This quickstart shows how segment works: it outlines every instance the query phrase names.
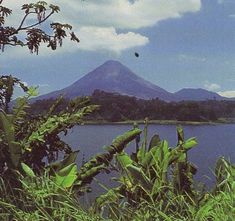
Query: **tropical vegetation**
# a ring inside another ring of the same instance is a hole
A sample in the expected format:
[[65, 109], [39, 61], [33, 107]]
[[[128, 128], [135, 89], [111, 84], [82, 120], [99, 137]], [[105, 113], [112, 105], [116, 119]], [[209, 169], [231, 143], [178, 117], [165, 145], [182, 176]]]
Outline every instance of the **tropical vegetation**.
[[[115, 138], [111, 144], [106, 146], [104, 151], [94, 156], [89, 160], [78, 167], [76, 160], [79, 150], [75, 150], [63, 140], [61, 134], [66, 135], [75, 125], [82, 124], [86, 116], [100, 110], [100, 105], [93, 104], [88, 97], [79, 97], [66, 103], [65, 107], [61, 109], [58, 108], [63, 101], [62, 96], [55, 100], [43, 114], [30, 114], [30, 99], [37, 95], [37, 90], [24, 84], [21, 80], [10, 75], [1, 75], [0, 80], [0, 219], [17, 221], [46, 220], [52, 221], [57, 220], [141, 220], [196, 220], [200, 221], [223, 220], [232, 221], [235, 213], [235, 166], [224, 158], [218, 159], [215, 171], [216, 185], [210, 190], [198, 187], [193, 179], [198, 169], [188, 159], [188, 152], [198, 144], [196, 138], [185, 139], [183, 129], [177, 126], [177, 133], [178, 141], [175, 147], [170, 147], [166, 140], [162, 140], [156, 133], [149, 142], [147, 138], [148, 130], [148, 119], [146, 118], [143, 132], [139, 129], [137, 124], [134, 124], [133, 129]], [[33, 4], [25, 4], [22, 8], [26, 14], [18, 28], [4, 27], [5, 18], [11, 13], [10, 9], [2, 6], [2, 0], [0, 0], [0, 45], [3, 50], [5, 45], [22, 46], [27, 46], [31, 52], [37, 53], [41, 43], [47, 43], [52, 49], [56, 49], [55, 45], [62, 43], [62, 39], [66, 36], [63, 28], [71, 28], [67, 25], [61, 25], [57, 23], [51, 26], [54, 33], [54, 37], [47, 35], [42, 29], [34, 29], [34, 27], [43, 22], [54, 13], [59, 11], [58, 6], [50, 5], [43, 1]], [[101, 171], [108, 173], [115, 171], [117, 184], [115, 188], [107, 187], [107, 192], [98, 196], [89, 208], [85, 208], [80, 201], [81, 197], [88, 192], [92, 191], [92, 182]], [[37, 15], [38, 22], [28, 26], [23, 26], [26, 19], [30, 13]], [[24, 91], [25, 95], [11, 102], [16, 85]], [[126, 154], [125, 149], [131, 142], [135, 142], [136, 150], [131, 154]], [[26, 31], [27, 36], [25, 41], [18, 39], [18, 33]], [[71, 32], [72, 40], [78, 41], [77, 37]], [[143, 140], [139, 137], [143, 133]], [[50, 12], [47, 16], [48, 8]]]
[[[31, 96], [36, 94], [33, 88], [26, 89], [27, 95], [18, 99], [13, 110], [6, 109], [7, 105], [3, 102], [1, 114], [1, 160], [2, 164], [1, 173], [1, 185], [0, 216], [2, 220], [222, 220], [232, 220], [234, 216], [235, 176], [235, 167], [223, 158], [219, 159], [215, 168], [216, 184], [212, 190], [207, 190], [197, 187], [193, 177], [197, 171], [197, 167], [188, 161], [187, 153], [198, 144], [196, 138], [185, 139], [183, 129], [178, 126], [177, 131], [178, 142], [175, 147], [169, 147], [167, 140], [161, 140], [156, 133], [148, 143], [147, 139], [148, 127], [147, 118], [143, 133], [143, 141], [140, 140], [141, 131], [136, 123], [133, 129], [118, 137], [107, 147], [104, 153], [98, 154], [78, 168], [76, 162], [78, 151], [74, 151], [70, 148], [60, 139], [59, 132], [66, 132], [74, 125], [82, 122], [82, 117], [91, 111], [95, 110], [97, 106], [87, 105], [85, 98], [79, 98], [69, 104], [67, 109], [68, 113], [52, 114], [60, 99], [51, 107], [49, 114], [37, 118], [27, 115], [28, 101]], [[107, 187], [107, 192], [97, 197], [87, 211], [79, 201], [80, 197], [90, 191], [91, 182], [101, 170], [109, 173], [114, 170], [119, 173], [115, 179], [119, 185], [114, 188]], [[125, 149], [132, 140], [136, 143], [136, 149], [131, 155], [126, 153]], [[21, 81], [10, 76], [5, 76], [2, 81], [7, 79], [11, 82], [17, 83]], [[58, 161], [58, 153], [63, 153], [63, 160]], [[26, 125], [23, 131], [18, 125]], [[39, 154], [42, 149], [43, 155]]]

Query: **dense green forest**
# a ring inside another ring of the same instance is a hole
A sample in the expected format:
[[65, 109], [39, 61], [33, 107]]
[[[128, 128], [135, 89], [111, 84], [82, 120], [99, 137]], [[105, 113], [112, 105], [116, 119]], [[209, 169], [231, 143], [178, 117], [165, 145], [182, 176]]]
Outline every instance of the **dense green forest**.
[[[87, 117], [87, 120], [100, 121], [116, 122], [132, 120], [142, 120], [147, 117], [151, 120], [164, 120], [187, 121], [205, 122], [223, 120], [232, 120], [235, 116], [235, 101], [219, 101], [215, 100], [199, 101], [166, 102], [158, 99], [147, 100], [139, 99], [114, 93], [110, 93], [98, 90], [95, 90], [93, 94], [89, 98], [91, 104], [99, 105], [99, 109]], [[30, 113], [33, 114], [45, 113], [56, 100], [50, 99], [48, 100], [38, 100], [31, 104]], [[70, 101], [66, 99], [61, 99], [56, 111], [62, 111]]]

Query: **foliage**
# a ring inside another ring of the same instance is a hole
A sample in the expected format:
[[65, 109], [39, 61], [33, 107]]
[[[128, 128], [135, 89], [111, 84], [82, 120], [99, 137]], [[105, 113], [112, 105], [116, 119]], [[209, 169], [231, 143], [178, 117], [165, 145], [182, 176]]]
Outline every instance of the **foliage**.
[[[115, 154], [123, 151], [127, 144], [138, 136], [142, 132], [138, 129], [133, 129], [118, 137], [113, 140], [112, 144], [106, 147], [106, 152], [98, 154], [85, 163], [78, 169], [75, 163], [76, 158], [78, 152], [73, 152], [61, 161], [58, 161], [48, 165], [49, 172], [53, 178], [55, 183], [62, 188], [70, 188], [74, 190], [79, 194], [83, 194], [86, 189], [87, 185], [90, 184], [94, 177], [98, 174], [103, 170], [109, 172], [109, 165], [113, 158]], [[31, 173], [27, 168], [28, 173], [31, 174]]]
[[[51, 163], [57, 159], [60, 152], [66, 154], [72, 153], [71, 147], [62, 140], [60, 134], [64, 133], [66, 134], [69, 129], [76, 125], [81, 123], [84, 116], [97, 109], [97, 105], [89, 105], [89, 100], [86, 98], [75, 99], [69, 103], [66, 109], [54, 115], [54, 112], [61, 100], [61, 97], [55, 102], [44, 116], [35, 116], [33, 117], [27, 113], [28, 103], [31, 97], [36, 95], [36, 92], [34, 88], [28, 88], [18, 79], [11, 76], [3, 76], [0, 81], [1, 85], [0, 89], [2, 101], [0, 113], [0, 139], [1, 143], [0, 156], [1, 161], [0, 170], [0, 174], [7, 179], [11, 177], [14, 170], [21, 170], [21, 162], [28, 164], [37, 174], [45, 166], [45, 162]], [[26, 95], [17, 99], [13, 108], [9, 111], [9, 103], [13, 94], [14, 87], [17, 83], [26, 91]]]
[[[147, 141], [144, 140], [139, 150], [131, 156], [124, 152], [116, 154], [116, 161], [120, 170], [121, 176], [118, 180], [121, 185], [113, 190], [109, 190], [107, 194], [97, 198], [96, 203], [97, 208], [99, 209], [107, 205], [110, 209], [109, 209], [111, 216], [116, 214], [112, 214], [113, 208], [118, 208], [118, 202], [124, 199], [128, 205], [137, 209], [139, 204], [144, 201], [151, 202], [161, 201], [166, 201], [169, 196], [175, 194], [184, 194], [189, 197], [193, 197], [196, 193], [192, 186], [192, 177], [196, 170], [194, 166], [187, 161], [187, 152], [198, 143], [195, 138], [191, 138], [185, 141], [182, 128], [177, 128], [178, 138], [178, 143], [176, 148], [170, 148], [165, 140], [161, 141], [158, 135], [153, 136], [148, 147], [147, 146]], [[170, 168], [174, 169], [172, 175], [174, 179], [169, 179], [169, 173]], [[144, 130], [147, 131], [147, 124]]]
[[31, 177], [32, 176], [22, 176], [18, 173], [18, 177], [22, 185], [22, 188], [15, 190], [11, 190], [16, 194], [14, 195], [9, 194], [9, 187], [7, 187], [2, 179], [0, 179], [0, 196], [1, 194], [0, 203], [0, 220], [20, 220], [51, 221], [57, 220], [66, 221], [78, 221], [76, 220], [92, 221], [103, 220], [97, 216], [90, 213], [81, 208], [78, 198], [73, 194], [67, 190], [59, 187], [53, 180], [49, 178], [49, 176], [46, 172], [44, 175]]
[[[197, 168], [187, 160], [187, 152], [197, 144], [196, 138], [191, 138], [185, 141], [183, 131], [181, 127], [177, 127], [177, 132], [178, 142], [176, 148], [170, 148], [165, 140], [161, 141], [158, 135], [153, 136], [147, 147], [147, 124], [144, 130], [145, 136], [141, 147], [134, 153], [131, 156], [124, 152], [116, 154], [116, 160], [120, 175], [120, 177], [114, 178], [120, 185], [112, 189], [108, 189], [106, 193], [97, 197], [94, 207], [95, 211], [101, 212], [101, 215], [107, 216], [113, 220], [199, 220], [220, 220], [223, 213], [225, 220], [232, 220], [234, 209], [235, 178], [234, 173], [234, 166], [222, 158], [218, 160], [215, 172], [217, 179], [217, 183], [215, 189], [210, 192], [204, 192], [204, 190], [196, 189], [193, 180], [193, 175], [195, 175]], [[224, 200], [222, 207], [217, 206], [219, 198]], [[215, 207], [222, 213], [220, 214], [214, 211]], [[229, 207], [233, 209], [226, 214]]]
[[122, 152], [128, 143], [136, 138], [141, 132], [141, 130], [140, 130], [136, 128], [136, 129], [131, 130], [113, 140], [112, 144], [106, 147], [106, 152], [97, 155], [92, 158], [81, 167], [79, 172], [78, 173], [78, 181], [79, 179], [78, 187], [81, 187], [91, 182], [93, 177], [99, 173], [101, 169], [103, 169], [109, 172], [108, 167], [113, 158], [114, 155], [118, 153]]
[[217, 161], [215, 169], [215, 171], [216, 180], [217, 184], [215, 190], [216, 191], [231, 191], [231, 192], [235, 191], [235, 165], [233, 165], [222, 157]]
[[[114, 139], [111, 145], [107, 147], [106, 153], [100, 154], [94, 157], [86, 163], [79, 169], [75, 163], [78, 151], [70, 153], [67, 157], [60, 161], [48, 165], [44, 173], [37, 177], [35, 173], [26, 163], [21, 163], [21, 173], [14, 174], [17, 175], [15, 179], [21, 182], [20, 188], [16, 188], [10, 183], [2, 179], [2, 191], [11, 189], [13, 194], [8, 194], [9, 197], [3, 198], [0, 202], [0, 217], [14, 217], [16, 221], [18, 217], [24, 217], [25, 220], [29, 219], [40, 220], [81, 220], [101, 220], [97, 218], [89, 218], [89, 216], [78, 207], [80, 207], [74, 191], [81, 194], [85, 191], [85, 188], [100, 171], [104, 169], [107, 170], [110, 162], [115, 154], [122, 151], [128, 143], [142, 132], [138, 129], [134, 129]], [[66, 213], [70, 214], [69, 219]], [[21, 174], [26, 174], [23, 178]], [[18, 194], [18, 198], [14, 196]], [[23, 207], [21, 206], [24, 201]], [[7, 185], [5, 188], [5, 182]], [[95, 215], [91, 217], [96, 217]]]
[[[54, 182], [59, 186], [63, 188], [77, 187], [79, 193], [83, 192], [83, 188], [92, 181], [93, 177], [99, 173], [103, 169], [107, 170], [110, 162], [115, 154], [122, 151], [128, 143], [142, 132], [138, 129], [134, 129], [115, 139], [111, 145], [107, 147], [106, 153], [99, 154], [86, 163], [78, 170], [75, 162], [78, 151], [73, 152], [71, 148], [61, 139], [60, 133], [63, 132], [66, 134], [68, 130], [77, 124], [81, 123], [84, 116], [97, 109], [97, 105], [88, 105], [88, 98], [77, 98], [70, 102], [65, 110], [53, 115], [53, 113], [63, 98], [58, 98], [56, 102], [52, 105], [47, 114], [43, 116], [33, 117], [27, 114], [28, 101], [35, 93], [34, 88], [27, 88], [27, 95], [17, 99], [16, 103], [11, 112], [7, 112], [3, 110], [0, 113], [0, 124], [1, 150], [0, 154], [1, 164], [1, 175], [10, 181], [12, 179], [11, 183], [15, 183], [15, 179], [11, 178], [15, 170], [23, 171], [33, 177], [35, 173], [40, 174], [46, 167], [46, 162], [50, 163], [48, 167], [50, 173], [54, 178]], [[9, 91], [6, 85], [3, 86], [6, 90], [5, 97], [12, 96], [13, 84], [12, 82]], [[65, 158], [60, 162], [52, 163], [57, 160], [59, 152], [65, 153]], [[4, 77], [8, 80], [9, 81], [16, 82], [12, 76]], [[17, 83], [21, 83], [16, 79]]]
[[[147, 118], [144, 130], [144, 138], [140, 147], [138, 146], [139, 142], [139, 136], [141, 132], [136, 125], [134, 129], [114, 139], [111, 145], [106, 147], [106, 152], [95, 156], [78, 169], [75, 162], [78, 151], [71, 153], [61, 161], [54, 162], [46, 167], [46, 171], [38, 177], [26, 163], [21, 163], [21, 173], [16, 173], [21, 183], [21, 188], [12, 189], [13, 194], [5, 194], [4, 191], [10, 191], [3, 182], [0, 189], [2, 197], [0, 201], [0, 217], [4, 220], [8, 219], [15, 220], [21, 219], [28, 220], [104, 220], [106, 216], [111, 220], [134, 220], [139, 221], [146, 220], [168, 220], [173, 221], [188, 220], [197, 221], [224, 220], [228, 221], [232, 219], [234, 212], [235, 193], [234, 176], [234, 166], [224, 159], [219, 159], [215, 170], [215, 174], [217, 179], [217, 184], [212, 192], [204, 192], [195, 189], [193, 185], [193, 175], [196, 171], [195, 167], [187, 160], [187, 152], [197, 144], [196, 138], [192, 138], [185, 140], [182, 128], [178, 126], [177, 130], [178, 142], [176, 148], [170, 148], [167, 141], [161, 140], [158, 135], [154, 135], [148, 145], [147, 138]], [[80, 194], [84, 192], [87, 186], [95, 176], [102, 170], [109, 171], [109, 165], [114, 156], [121, 176], [115, 179], [121, 184], [114, 189], [108, 189], [107, 193], [99, 196], [89, 212], [82, 209], [75, 192]], [[124, 149], [130, 141], [136, 139], [137, 152], [130, 155], [124, 152]]]
[[[96, 90], [92, 96], [91, 101], [101, 106], [100, 110], [96, 113], [95, 117], [103, 119], [110, 121], [135, 120], [143, 119], [147, 117], [152, 120], [168, 120], [191, 121], [212, 121], [217, 119], [217, 114], [214, 110], [210, 103], [209, 105], [198, 102], [189, 101], [181, 102], [167, 102], [157, 99], [148, 100], [138, 99], [134, 97], [130, 97], [121, 95], [103, 92]], [[114, 113], [119, 113], [118, 115]]]
[[27, 46], [31, 53], [38, 53], [41, 44], [47, 44], [47, 47], [51, 48], [52, 50], [56, 50], [57, 46], [62, 46], [63, 39], [67, 36], [67, 31], [70, 30], [70, 40], [78, 42], [80, 41], [72, 31], [72, 26], [68, 24], [64, 24], [56, 22], [51, 23], [49, 27], [44, 30], [40, 27], [38, 28], [40, 24], [45, 23], [54, 13], [59, 13], [60, 9], [57, 5], [49, 4], [44, 1], [39, 1], [35, 3], [25, 4], [20, 8], [24, 12], [24, 16], [19, 20], [19, 24], [17, 27], [9, 26], [5, 25], [7, 18], [12, 15], [12, 10], [8, 8], [3, 5], [3, 0], [0, 0], [0, 48], [3, 52], [6, 45], [17, 46]]
[[[96, 90], [90, 98], [91, 102], [100, 106], [99, 110], [89, 115], [86, 119], [91, 121], [110, 122], [116, 122], [132, 120], [133, 121], [143, 120], [146, 116], [151, 120], [159, 120], [188, 121], [207, 122], [211, 121], [213, 122], [222, 119], [230, 119], [235, 118], [235, 101], [218, 101], [214, 100], [202, 101], [193, 101], [171, 102], [166, 102], [158, 99], [146, 100], [139, 99], [122, 95], [98, 91]], [[45, 114], [46, 112], [54, 101], [52, 98], [48, 100], [38, 100], [31, 104], [29, 110], [30, 114]], [[60, 104], [59, 109], [63, 109], [69, 101], [68, 99], [64, 99]]]
[[[9, 195], [2, 179], [1, 181], [0, 190], [1, 197], [0, 202], [0, 220], [71, 220], [77, 221], [84, 220], [106, 220], [96, 213], [96, 215], [81, 208], [78, 198], [71, 192], [67, 189], [59, 188], [55, 182], [48, 177], [50, 176], [46, 173], [41, 176], [32, 177], [27, 175], [25, 176], [18, 175], [23, 185], [23, 189], [19, 189], [18, 195], [13, 196]], [[144, 221], [161, 220], [178, 221], [209, 221], [213, 220], [218, 221], [222, 220], [229, 221], [233, 220], [235, 209], [234, 211], [235, 205], [234, 206], [235, 198], [234, 189], [229, 191], [228, 189], [224, 191], [219, 191], [215, 194], [211, 193], [206, 193], [199, 206], [194, 204], [189, 201], [185, 200], [185, 197], [179, 194], [169, 198], [164, 202], [163, 200], [151, 202], [143, 200], [138, 206], [138, 209], [129, 207], [127, 207], [122, 201], [118, 206], [115, 211], [119, 218], [108, 219], [111, 220], [121, 220]]]
[[[235, 205], [234, 206], [235, 195], [230, 192], [219, 192], [216, 196], [208, 193], [206, 196], [207, 200], [200, 204], [200, 206], [194, 205], [185, 200], [185, 198], [180, 195], [176, 196], [173, 198], [168, 198], [167, 205], [169, 206], [165, 206], [163, 201], [157, 202], [148, 203], [144, 202], [140, 205], [138, 210], [129, 210], [129, 220], [138, 221], [151, 221], [153, 220], [160, 221], [164, 220], [171, 221], [221, 221], [219, 220], [231, 221], [234, 219]], [[178, 208], [173, 210], [170, 205], [173, 205], [173, 208]]]
[[20, 81], [20, 79], [14, 77], [10, 75], [11, 76], [6, 76], [2, 75], [0, 78], [0, 109], [1, 109], [7, 112], [9, 108], [9, 104], [13, 95], [14, 89], [14, 87], [19, 86], [25, 92], [27, 92], [29, 89], [24, 83]]
[[[113, 158], [114, 154], [122, 151], [128, 143], [142, 132], [138, 129], [134, 129], [116, 138], [103, 154], [99, 154], [83, 165], [78, 169], [75, 163], [78, 151], [74, 151], [65, 143], [61, 140], [60, 135], [61, 131], [65, 133], [76, 124], [82, 123], [82, 118], [97, 108], [97, 105], [89, 105], [89, 100], [86, 98], [77, 98], [69, 103], [66, 109], [56, 114], [53, 113], [63, 98], [58, 98], [56, 102], [52, 105], [47, 114], [43, 116], [32, 116], [27, 113], [28, 103], [31, 97], [36, 95], [35, 88], [27, 88], [26, 92], [26, 96], [18, 98], [12, 109], [4, 108], [9, 107], [9, 103], [13, 94], [14, 84], [18, 83], [23, 85], [19, 80], [10, 76], [4, 76], [2, 86], [3, 101], [2, 106], [5, 110], [2, 109], [0, 113], [0, 126], [1, 150], [0, 155], [1, 163], [2, 191], [10, 191], [10, 194], [1, 202], [0, 215], [3, 217], [14, 217], [15, 221], [21, 215], [24, 219], [49, 220], [59, 219], [61, 213], [65, 217], [66, 211], [73, 215], [79, 204], [74, 197], [70, 198], [75, 189], [77, 193], [82, 194], [86, 189], [86, 187], [99, 172], [104, 169], [108, 172], [108, 167]], [[54, 162], [58, 157], [59, 152], [65, 152], [65, 158], [60, 161]], [[76, 219], [84, 215], [81, 209], [76, 212]], [[67, 210], [62, 208], [71, 202], [75, 203], [76, 207], [69, 204]], [[12, 215], [3, 213], [7, 211], [11, 211]], [[90, 220], [86, 214], [84, 219]], [[22, 174], [26, 175], [22, 180]], [[26, 203], [22, 208], [22, 202]], [[73, 216], [70, 220], [76, 220]], [[9, 97], [8, 101], [5, 97]], [[46, 167], [46, 160], [48, 164]]]

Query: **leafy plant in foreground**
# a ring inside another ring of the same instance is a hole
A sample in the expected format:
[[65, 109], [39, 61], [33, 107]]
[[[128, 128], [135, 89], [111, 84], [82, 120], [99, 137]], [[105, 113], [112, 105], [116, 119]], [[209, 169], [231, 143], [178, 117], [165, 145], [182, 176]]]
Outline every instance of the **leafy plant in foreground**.
[[[56, 209], [53, 205], [57, 203], [58, 197], [63, 203], [63, 192], [67, 191], [66, 196], [76, 192], [80, 194], [84, 192], [86, 187], [101, 170], [108, 170], [109, 164], [113, 158], [114, 154], [121, 152], [126, 146], [131, 141], [142, 132], [138, 129], [134, 129], [115, 139], [110, 146], [107, 147], [106, 152], [93, 157], [90, 161], [86, 162], [79, 170], [75, 162], [78, 151], [74, 151], [65, 143], [60, 139], [60, 132], [68, 133], [66, 132], [75, 125], [81, 123], [84, 116], [97, 108], [97, 105], [88, 105], [88, 98], [78, 98], [70, 102], [66, 109], [58, 114], [53, 113], [62, 98], [58, 98], [45, 116], [32, 116], [27, 114], [28, 102], [31, 97], [36, 95], [35, 89], [31, 88], [26, 88], [27, 95], [23, 97], [18, 98], [12, 110], [5, 108], [0, 111], [0, 134], [1, 150], [0, 154], [1, 164], [1, 174], [3, 184], [10, 193], [6, 203], [2, 201], [2, 210], [0, 207], [0, 214], [7, 210], [11, 210], [16, 216], [25, 215], [39, 219], [42, 217], [52, 220]], [[5, 76], [2, 86], [0, 89], [3, 93], [3, 107], [7, 107], [13, 94], [14, 83], [18, 83], [18, 79], [15, 79], [11, 76]], [[65, 158], [61, 161], [55, 162], [58, 157], [59, 152], [65, 152]], [[49, 191], [45, 193], [41, 185], [45, 185]], [[22, 178], [22, 174], [27, 174], [26, 178]], [[41, 181], [48, 180], [45, 184]], [[27, 202], [22, 208], [23, 202]], [[9, 80], [13, 84], [8, 84]], [[26, 193], [23, 191], [31, 191]]]
[[53, 114], [54, 111], [62, 98], [58, 98], [58, 99], [45, 116], [32, 116], [27, 114], [28, 102], [31, 97], [36, 95], [35, 89], [31, 88], [22, 88], [27, 92], [26, 96], [18, 98], [12, 110], [8, 110], [9, 103], [13, 94], [14, 84], [19, 83], [22, 87], [23, 83], [11, 76], [3, 76], [5, 77], [0, 79], [0, 91], [2, 95], [1, 99], [2, 103], [0, 113], [0, 140], [1, 144], [0, 153], [0, 174], [7, 179], [15, 178], [12, 174], [16, 170], [21, 170], [20, 162], [23, 162], [30, 166], [35, 172], [39, 173], [41, 169], [45, 167], [46, 162], [50, 163], [57, 160], [59, 152], [66, 155], [72, 153], [71, 147], [62, 140], [60, 134], [65, 133], [66, 134], [69, 129], [78, 124], [82, 123], [83, 117], [97, 109], [97, 105], [89, 105], [89, 101], [88, 98], [82, 98], [71, 101], [66, 110], [64, 110], [57, 114]]
[[216, 183], [215, 191], [225, 191], [227, 190], [232, 192], [235, 191], [235, 166], [233, 165], [222, 157], [217, 161], [215, 169]]
[[78, 153], [74, 152], [67, 156], [64, 160], [50, 164], [48, 168], [51, 172], [51, 174], [55, 176], [57, 185], [58, 185], [64, 188], [71, 187], [76, 188], [77, 193], [83, 193], [83, 188], [90, 184], [94, 177], [102, 170], [108, 171], [109, 165], [113, 158], [115, 154], [122, 152], [128, 143], [136, 138], [142, 131], [138, 129], [133, 129], [114, 139], [111, 145], [106, 147], [106, 152], [98, 154], [90, 159], [90, 160], [81, 166], [78, 170], [75, 162], [77, 154]]
[[[58, 185], [51, 179], [46, 172], [43, 176], [24, 176], [18, 175], [19, 179], [21, 183], [21, 188], [17, 190], [17, 195], [9, 194], [9, 187], [6, 187], [3, 180], [0, 177], [0, 192], [1, 196], [0, 201], [0, 220], [9, 220], [16, 221], [20, 220], [29, 221], [33, 220], [38, 221], [77, 221], [81, 220], [88, 221], [97, 221], [102, 219], [97, 216], [87, 212], [80, 205], [78, 198], [71, 192], [66, 189], [58, 187]], [[16, 190], [12, 190], [12, 192], [16, 192]]]
[[158, 135], [154, 135], [147, 146], [147, 123], [144, 130], [144, 139], [141, 147], [137, 148], [137, 152], [129, 155], [123, 151], [115, 156], [120, 173], [120, 177], [114, 179], [119, 182], [119, 186], [108, 190], [105, 194], [101, 195], [97, 198], [93, 209], [100, 213], [103, 217], [108, 217], [114, 220], [153, 221], [151, 220], [163, 221], [161, 220], [178, 221], [186, 220], [195, 221], [217, 221], [221, 220], [232, 221], [235, 213], [235, 179], [234, 166], [223, 158], [218, 159], [215, 170], [216, 180], [216, 185], [213, 191], [205, 191], [194, 188], [193, 176], [196, 172], [197, 168], [187, 160], [187, 152], [197, 144], [196, 138], [191, 138], [185, 141], [183, 131], [181, 127], [177, 127], [177, 134], [178, 140], [176, 148], [170, 148], [167, 141], [161, 141]]
[[[107, 147], [107, 153], [99, 154], [86, 163], [79, 169], [75, 163], [76, 157], [78, 152], [73, 152], [61, 161], [50, 164], [44, 174], [37, 176], [31, 168], [24, 163], [21, 163], [22, 173], [26, 175], [22, 177], [21, 173], [16, 173], [18, 180], [22, 183], [21, 188], [16, 189], [12, 189], [12, 192], [18, 195], [18, 198], [10, 194], [7, 198], [0, 200], [0, 217], [7, 217], [12, 216], [6, 211], [11, 211], [14, 217], [24, 217], [25, 220], [29, 219], [40, 220], [101, 220], [94, 215], [89, 219], [87, 214], [81, 209], [75, 192], [83, 193], [84, 189], [100, 171], [107, 168], [115, 153], [120, 152], [125, 148], [128, 143], [142, 132], [138, 129], [134, 129], [118, 137], [113, 141], [111, 145]], [[1, 189], [0, 194], [4, 195], [5, 188]], [[2, 187], [4, 187], [4, 180], [3, 183]], [[67, 212], [69, 215], [65, 216]]]
[[[147, 138], [145, 137], [142, 145], [138, 151], [131, 156], [124, 152], [118, 153], [116, 155], [116, 161], [120, 170], [120, 177], [116, 180], [121, 184], [117, 187], [109, 190], [106, 194], [102, 195], [96, 199], [96, 208], [99, 210], [106, 207], [110, 217], [118, 219], [121, 214], [128, 214], [128, 208], [133, 208], [138, 209], [141, 204], [144, 203], [162, 202], [162, 210], [166, 207], [171, 207], [172, 210], [177, 209], [167, 203], [171, 197], [174, 198], [175, 196], [185, 194], [185, 199], [192, 203], [194, 203], [196, 192], [192, 185], [192, 176], [196, 173], [196, 169], [187, 159], [187, 152], [198, 143], [195, 138], [191, 138], [185, 141], [182, 128], [178, 126], [177, 130], [178, 138], [178, 145], [174, 148], [170, 148], [166, 140], [161, 141], [158, 135], [154, 135], [150, 142], [149, 146], [147, 146]], [[145, 128], [145, 134], [147, 134], [147, 125]], [[170, 170], [173, 170], [170, 177]], [[124, 212], [121, 212], [123, 207]]]

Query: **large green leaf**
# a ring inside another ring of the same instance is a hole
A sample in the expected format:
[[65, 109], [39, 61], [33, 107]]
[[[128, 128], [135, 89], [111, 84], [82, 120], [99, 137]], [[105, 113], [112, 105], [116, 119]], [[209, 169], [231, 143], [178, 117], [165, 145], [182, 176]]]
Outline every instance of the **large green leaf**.
[[149, 146], [149, 150], [150, 150], [154, 147], [159, 145], [160, 141], [161, 141], [159, 135], [157, 134], [155, 134], [151, 139]]
[[143, 160], [145, 156], [146, 152], [143, 144], [139, 150], [138, 149], [137, 156], [137, 161], [142, 164], [143, 164]]
[[61, 170], [61, 169], [70, 165], [73, 163], [75, 163], [77, 156], [79, 152], [80, 151], [75, 151], [71, 153], [66, 157], [62, 160], [57, 162], [55, 162], [49, 165], [50, 168], [54, 171], [56, 171]]
[[63, 188], [68, 188], [72, 186], [76, 180], [77, 178], [77, 165], [74, 163], [73, 163], [64, 168], [56, 173], [55, 182], [57, 185]]
[[157, 150], [158, 158], [160, 163], [164, 161], [165, 156], [169, 153], [169, 146], [167, 141], [165, 140], [163, 140], [160, 145], [158, 150]]
[[104, 194], [99, 195], [96, 199], [95, 202], [95, 207], [96, 211], [100, 211], [103, 206], [107, 204], [108, 201], [110, 203], [108, 204], [117, 203], [118, 203], [120, 198], [122, 197], [121, 193], [120, 195], [121, 189], [120, 187], [115, 187], [117, 188], [110, 189]]
[[113, 140], [112, 145], [107, 147], [106, 149], [112, 154], [118, 153], [122, 152], [122, 151], [127, 144], [131, 141], [135, 139], [141, 132], [141, 130], [137, 128], [135, 129], [130, 130], [123, 134], [124, 135], [119, 136]]
[[106, 147], [106, 152], [97, 155], [92, 158], [81, 167], [78, 174], [78, 180], [80, 180], [82, 184], [86, 184], [91, 182], [94, 176], [98, 174], [101, 170], [106, 169], [108, 164], [112, 161], [114, 155], [118, 153], [121, 153], [128, 143], [136, 138], [141, 133], [141, 129], [133, 129], [129, 131], [128, 131], [122, 135], [113, 140], [112, 144]]
[[100, 171], [106, 169], [106, 165], [104, 164], [100, 164], [102, 165], [95, 166], [82, 172], [83, 173], [79, 173], [78, 176], [77, 182], [78, 186], [81, 184], [86, 184], [91, 183], [91, 182], [96, 175], [99, 174]]
[[122, 152], [122, 153], [116, 155], [116, 159], [120, 166], [123, 170], [127, 168], [127, 167], [133, 163], [132, 159], [130, 157], [127, 153]]
[[24, 163], [21, 163], [22, 168], [26, 175], [32, 178], [36, 177], [35, 176], [35, 173], [33, 171], [29, 166]]
[[12, 116], [10, 115], [5, 114], [3, 111], [0, 111], [0, 124], [2, 129], [4, 133], [5, 138], [9, 148], [10, 158], [11, 163], [14, 167], [18, 167], [19, 165], [20, 158], [22, 153], [21, 147], [19, 143], [15, 141], [15, 136], [14, 125], [12, 122]]
[[150, 167], [156, 164], [161, 167], [167, 155], [168, 158], [169, 148], [169, 146], [167, 141], [165, 140], [162, 141], [157, 144], [159, 145], [150, 149], [145, 155], [142, 161], [142, 165], [146, 168], [146, 167]]
[[14, 126], [11, 121], [10, 119], [10, 115], [5, 114], [3, 111], [0, 111], [0, 117], [1, 129], [3, 130], [4, 134], [5, 137], [8, 143], [9, 144], [11, 144], [14, 140], [15, 142], [14, 131]]
[[133, 179], [135, 183], [133, 184], [139, 184], [137, 183], [141, 184], [141, 185], [144, 189], [149, 190], [152, 188], [152, 184], [150, 180], [145, 174], [142, 169], [138, 167], [133, 165], [129, 165], [127, 168], [127, 169], [129, 173]]
[[142, 160], [141, 164], [144, 166], [142, 167], [146, 167], [144, 168], [150, 167], [156, 163], [160, 162], [159, 161], [158, 156], [159, 158], [159, 147], [158, 147], [154, 146], [156, 147], [151, 148], [151, 150], [147, 152]]
[[195, 137], [193, 137], [185, 141], [182, 145], [184, 149], [188, 150], [192, 148], [193, 147], [198, 144], [198, 143]]
[[178, 144], [176, 145], [181, 145], [184, 141], [184, 132], [182, 127], [180, 125], [179, 127], [178, 125], [177, 130]]
[[149, 151], [145, 153], [145, 155], [139, 160], [139, 164], [141, 164], [144, 168], [149, 167], [152, 165], [153, 158], [155, 154], [156, 150], [156, 147], [153, 148]]

